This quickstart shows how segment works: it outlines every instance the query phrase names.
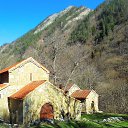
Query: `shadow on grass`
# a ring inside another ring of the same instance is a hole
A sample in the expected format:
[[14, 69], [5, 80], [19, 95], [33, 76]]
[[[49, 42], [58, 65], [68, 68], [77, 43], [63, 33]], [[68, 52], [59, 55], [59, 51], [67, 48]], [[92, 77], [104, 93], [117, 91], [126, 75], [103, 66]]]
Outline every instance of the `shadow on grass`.
[[102, 128], [102, 125], [92, 122], [78, 121], [69, 121], [67, 122], [58, 122], [53, 125], [45, 124], [39, 125], [41, 126], [37, 128]]
[[[42, 123], [38, 126], [36, 127], [31, 127], [34, 128], [128, 128], [128, 124], [127, 119], [128, 119], [128, 115], [122, 114], [117, 114], [105, 113], [101, 113], [103, 114], [97, 113], [99, 114], [93, 114], [87, 115], [89, 114], [84, 114], [82, 115], [82, 119], [85, 118], [88, 120], [86, 121], [87, 120], [74, 121], [76, 120], [64, 121], [55, 121], [54, 124], [50, 124]], [[122, 117], [127, 120], [119, 122], [111, 122], [103, 123], [102, 120], [105, 119], [106, 119], [112, 117]]]
[[123, 119], [128, 120], [128, 115], [124, 114], [120, 114], [106, 113], [96, 113], [94, 114], [82, 114], [82, 118], [85, 118], [91, 120], [96, 120], [100, 121], [104, 119], [106, 119], [112, 117], [122, 117]]

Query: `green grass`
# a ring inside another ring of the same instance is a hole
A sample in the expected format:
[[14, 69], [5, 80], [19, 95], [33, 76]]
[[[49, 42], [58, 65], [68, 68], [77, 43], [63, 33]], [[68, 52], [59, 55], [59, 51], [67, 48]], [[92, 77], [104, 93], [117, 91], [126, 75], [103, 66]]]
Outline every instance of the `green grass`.
[[[73, 120], [62, 122], [64, 121], [55, 121], [55, 124], [52, 124], [42, 123], [38, 126], [32, 126], [29, 128], [128, 128], [128, 115], [122, 114], [117, 114], [107, 113], [104, 113], [100, 114], [83, 114], [81, 118], [81, 121], [77, 121]], [[105, 123], [101, 122], [104, 118], [105, 119], [110, 118], [111, 117], [123, 117], [125, 120], [126, 121], [114, 122]], [[0, 124], [0, 128], [8, 128], [7, 126]], [[84, 120], [85, 119], [87, 120]]]
[[128, 115], [124, 114], [120, 114], [108, 113], [99, 113], [95, 114], [84, 114], [83, 113], [82, 118], [85, 118], [91, 120], [95, 120], [95, 119], [99, 121], [102, 121], [100, 120], [106, 119], [110, 117], [122, 117], [126, 120], [128, 120]]
[[48, 124], [43, 124], [37, 127], [40, 128], [102, 128], [102, 125], [98, 124], [94, 122], [90, 122], [80, 121], [71, 121], [67, 122], [59, 122], [53, 126]]
[[44, 124], [43, 126], [43, 124], [35, 128], [128, 128], [128, 122], [125, 121], [113, 123], [98, 123], [91, 121], [86, 121], [88, 122], [84, 121], [71, 121], [67, 122], [60, 122], [53, 126], [53, 125]]
[[[96, 123], [99, 124], [104, 128], [128, 128], [128, 115], [124, 114], [120, 114], [106, 113], [99, 113], [97, 114], [84, 114], [82, 115], [82, 119], [85, 118], [93, 122], [98, 121], [96, 122], [100, 122], [101, 123]], [[116, 122], [102, 123], [101, 122], [103, 119], [106, 119], [111, 117], [124, 117], [122, 118], [126, 120], [127, 121]], [[97, 126], [95, 127], [97, 128]]]
[[128, 122], [124, 121], [116, 123], [107, 123], [105, 124], [116, 128], [128, 128]]
[[[128, 128], [128, 115], [123, 114], [119, 114], [105, 113], [100, 113], [102, 114], [98, 113], [100, 114], [83, 114], [81, 118], [83, 119], [83, 120], [79, 121], [75, 121], [63, 122], [58, 122], [60, 121], [55, 122], [55, 125], [51, 125], [51, 126], [44, 124], [46, 125], [41, 125], [37, 128]], [[127, 121], [116, 122], [104, 123], [100, 122], [104, 119], [110, 118], [111, 117], [122, 117]], [[84, 120], [85, 117], [88, 121], [84, 121]]]
[[8, 128], [8, 126], [1, 124], [0, 123], [0, 128]]

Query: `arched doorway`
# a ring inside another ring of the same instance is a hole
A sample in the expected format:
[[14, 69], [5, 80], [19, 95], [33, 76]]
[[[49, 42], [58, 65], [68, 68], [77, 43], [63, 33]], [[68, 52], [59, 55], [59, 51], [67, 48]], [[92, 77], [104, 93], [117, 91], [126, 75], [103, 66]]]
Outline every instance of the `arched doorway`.
[[91, 104], [91, 109], [94, 114], [95, 111], [95, 104], [93, 100]]
[[53, 107], [50, 103], [47, 103], [43, 105], [40, 112], [40, 118], [41, 120], [46, 119], [53, 119], [54, 118], [54, 114]]

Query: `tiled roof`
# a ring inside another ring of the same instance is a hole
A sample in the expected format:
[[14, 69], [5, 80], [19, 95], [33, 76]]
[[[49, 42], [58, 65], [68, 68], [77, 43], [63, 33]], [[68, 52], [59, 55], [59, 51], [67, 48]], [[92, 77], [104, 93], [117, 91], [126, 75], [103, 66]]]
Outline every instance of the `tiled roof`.
[[12, 95], [11, 94], [10, 98], [17, 99], [22, 99], [28, 94], [36, 88], [45, 82], [45, 80], [41, 80], [39, 81], [34, 81], [30, 83], [24, 87], [22, 88], [18, 91]]
[[6, 87], [8, 86], [5, 84], [0, 84], [0, 90]]
[[0, 74], [5, 72], [10, 71], [8, 70], [14, 67], [20, 63], [22, 62], [19, 62], [15, 64], [8, 67], [4, 69], [0, 70]]
[[74, 92], [74, 94], [73, 92], [71, 96], [77, 99], [84, 99], [88, 96], [91, 91], [92, 90], [78, 90]]
[[[0, 74], [8, 71], [12, 68], [16, 67], [17, 65], [21, 63], [30, 59], [34, 59], [31, 57], [28, 58], [22, 61], [8, 67], [4, 69], [0, 70]], [[49, 72], [44, 66], [40, 64], [43, 69], [49, 73]], [[36, 62], [38, 63], [37, 60]]]

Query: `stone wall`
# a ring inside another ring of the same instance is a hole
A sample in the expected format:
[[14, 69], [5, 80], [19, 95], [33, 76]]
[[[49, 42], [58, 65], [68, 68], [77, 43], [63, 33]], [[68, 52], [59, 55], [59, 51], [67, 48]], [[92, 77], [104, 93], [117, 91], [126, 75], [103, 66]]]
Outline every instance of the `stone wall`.
[[41, 108], [44, 104], [49, 103], [53, 106], [54, 112], [54, 119], [60, 120], [62, 117], [62, 113], [61, 115], [62, 110], [64, 111], [64, 115], [65, 115], [70, 112], [71, 118], [78, 119], [80, 118], [81, 114], [81, 112], [80, 101], [74, 99], [63, 94], [62, 90], [61, 90], [56, 87], [49, 82], [45, 82], [45, 83], [37, 88], [32, 92], [28, 94], [24, 100], [23, 105], [23, 123], [26, 124], [32, 121], [40, 120], [40, 114]]
[[31, 62], [28, 62], [24, 64], [22, 64], [15, 69], [10, 71], [9, 72], [9, 84], [12, 85], [20, 86], [24, 86], [31, 82], [31, 81], [44, 80], [49, 80], [49, 74], [38, 65], [37, 65], [34, 63], [30, 61]]
[[[0, 93], [2, 96], [0, 99], [0, 119], [2, 119], [6, 121], [9, 121], [9, 117], [8, 102], [8, 97], [26, 85], [32, 81], [41, 80], [49, 80], [49, 73], [48, 73], [43, 69], [42, 68], [39, 64], [34, 63], [34, 61], [29, 61], [31, 62], [26, 62], [22, 64], [16, 68], [9, 70], [9, 82], [8, 84], [9, 86], [1, 90], [0, 89]], [[2, 79], [2, 76], [1, 77]]]
[[8, 101], [8, 97], [18, 90], [20, 90], [15, 86], [9, 86], [1, 90], [0, 91], [1, 96], [0, 101], [0, 119], [4, 120], [8, 122], [9, 122], [9, 116]]
[[9, 109], [10, 115], [10, 123], [13, 124], [22, 124], [23, 120], [23, 101], [21, 100], [16, 100], [9, 97], [8, 100]]

